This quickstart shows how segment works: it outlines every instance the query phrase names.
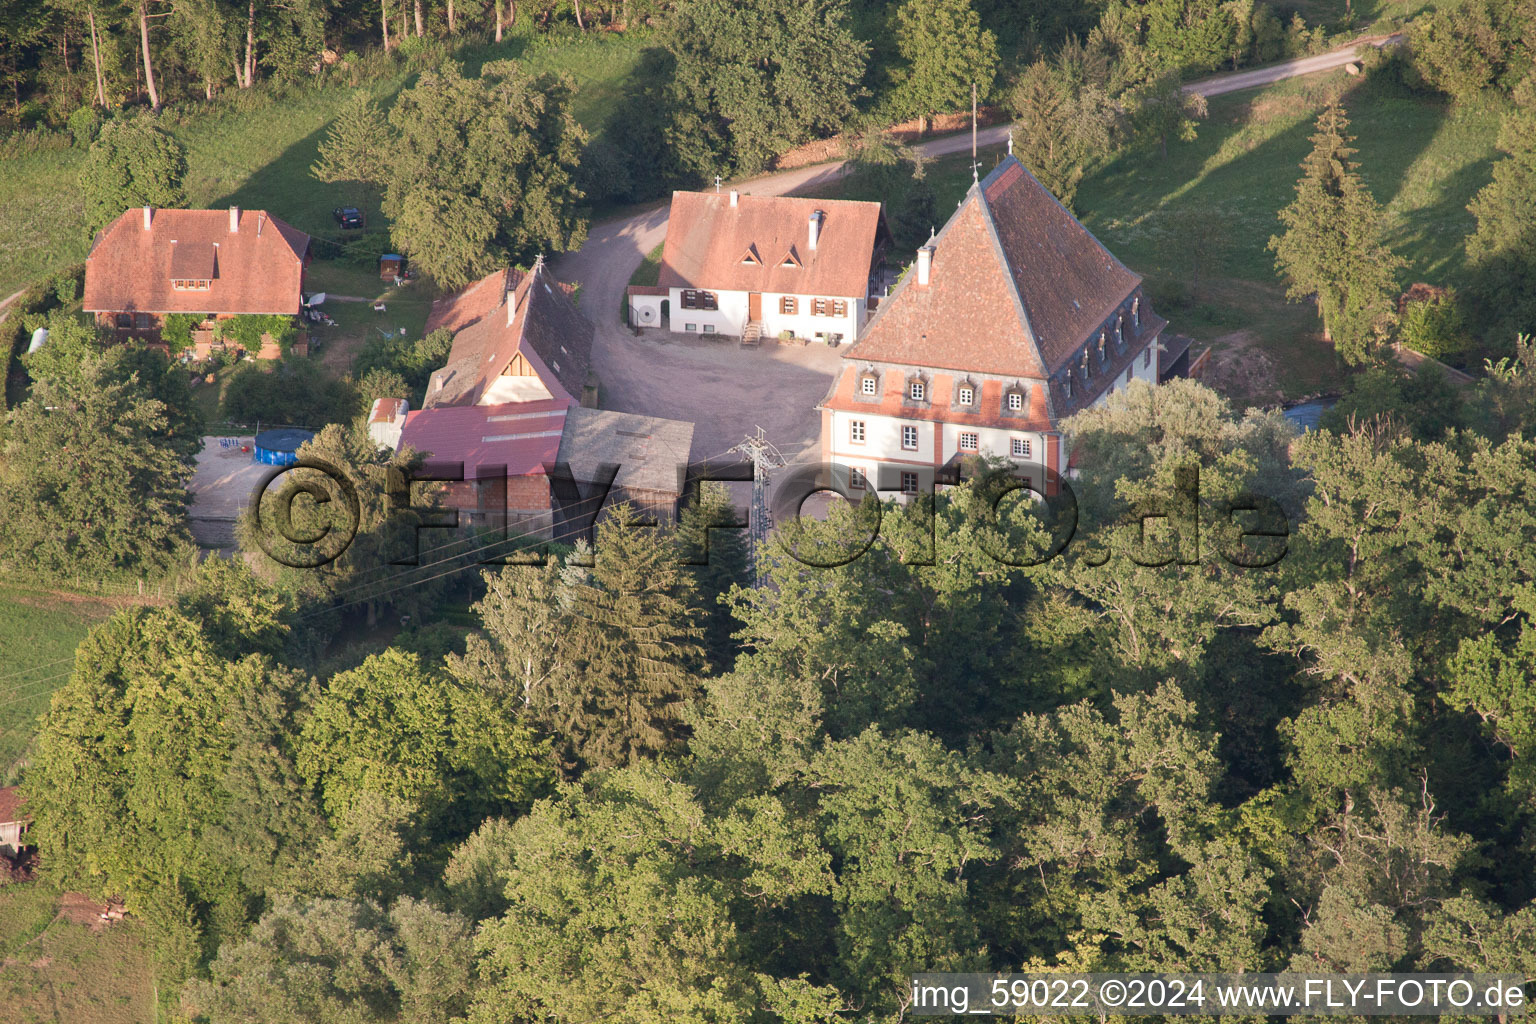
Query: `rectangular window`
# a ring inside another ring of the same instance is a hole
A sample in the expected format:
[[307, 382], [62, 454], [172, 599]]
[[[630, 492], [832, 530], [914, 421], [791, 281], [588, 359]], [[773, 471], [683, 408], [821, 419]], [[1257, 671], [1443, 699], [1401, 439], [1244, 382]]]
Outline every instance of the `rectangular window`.
[[866, 396], [873, 396], [877, 394], [877, 378], [870, 376], [864, 376], [861, 381], [861, 393]]
[[1143, 366], [1144, 368], [1149, 367], [1152, 353], [1150, 346], [1144, 351]]
[[118, 313], [115, 317], [115, 321], [116, 327], [125, 329], [132, 327], [132, 318], [130, 314], [126, 313]]
[[916, 450], [918, 446], [918, 428], [914, 426], [905, 425], [901, 427], [901, 445], [904, 450]]
[[1031, 440], [1024, 438], [1015, 437], [1011, 439], [1011, 444], [1010, 448], [1012, 457], [1021, 458], [1026, 458], [1031, 456]]
[[716, 293], [711, 292], [699, 292], [700, 304], [700, 308], [707, 310], [716, 310], [718, 307], [718, 298]]
[[900, 477], [901, 493], [906, 494], [913, 495], [918, 493], [918, 474], [915, 472], [903, 471]]
[[1007, 408], [1011, 411], [1018, 411], [1022, 410], [1023, 404], [1023, 396], [1020, 392], [1012, 391], [1007, 396]]
[[694, 323], [685, 323], [685, 331], [691, 332], [695, 332], [697, 329], [697, 325]]
[[978, 434], [973, 432], [962, 432], [959, 436], [958, 446], [961, 451], [975, 452], [979, 450], [979, 441]]
[[812, 314], [818, 316], [826, 316], [828, 313], [828, 300], [822, 298], [812, 299]]
[[842, 300], [835, 300], [832, 304], [832, 315], [839, 317], [844, 317], [847, 313], [847, 309], [846, 302]]
[[704, 324], [702, 327], [702, 333], [716, 333], [716, 325], [712, 324]]
[[859, 490], [865, 490], [867, 486], [865, 477], [861, 470], [853, 467], [849, 467], [848, 472], [850, 489]]
[[865, 421], [850, 421], [850, 442], [856, 444], [863, 444], [865, 441]]
[[146, 313], [137, 313], [135, 316], [135, 327], [138, 329], [148, 329], [152, 327], [152, 320], [150, 314]]
[[958, 401], [961, 406], [972, 406], [974, 403], [974, 389], [968, 386], [962, 386], [958, 392]]
[[795, 297], [791, 296], [782, 296], [780, 303], [780, 308], [781, 314], [789, 315], [793, 315], [797, 313], [797, 301]]
[[909, 397], [914, 401], [924, 401], [926, 394], [925, 382], [918, 380], [910, 381], [909, 388]]
[[681, 298], [681, 307], [687, 309], [694, 309], [699, 308], [699, 296], [697, 291], [693, 290], [683, 290]]

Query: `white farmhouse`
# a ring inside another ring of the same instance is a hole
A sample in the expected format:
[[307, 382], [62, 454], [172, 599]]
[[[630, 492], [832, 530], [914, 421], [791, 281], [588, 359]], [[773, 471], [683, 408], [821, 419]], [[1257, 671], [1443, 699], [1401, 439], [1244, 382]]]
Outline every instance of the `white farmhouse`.
[[1011, 155], [973, 187], [944, 228], [919, 251], [917, 261], [845, 356], [842, 371], [822, 405], [822, 458], [850, 468], [854, 489], [873, 487], [916, 493], [931, 486], [936, 471], [971, 456], [989, 454], [1012, 460], [1038, 490], [1054, 491], [1053, 474], [1066, 472], [1062, 420], [1138, 380], [1154, 384], [1181, 370], [1183, 351], [1165, 352], [1159, 341], [1166, 322], [1151, 311], [1139, 277], [1120, 262]]
[[630, 324], [643, 327], [668, 327], [675, 333], [730, 334], [748, 340], [789, 334], [798, 338], [835, 343], [855, 341], [865, 323], [889, 236], [880, 204], [872, 202], [744, 195], [734, 190], [727, 193], [677, 191], [673, 195], [657, 287], [631, 287], [628, 298]]

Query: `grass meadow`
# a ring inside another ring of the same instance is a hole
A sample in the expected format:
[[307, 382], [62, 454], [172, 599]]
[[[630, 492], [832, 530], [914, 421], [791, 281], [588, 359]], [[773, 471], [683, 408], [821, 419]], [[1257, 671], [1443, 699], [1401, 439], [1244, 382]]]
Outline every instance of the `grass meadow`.
[[0, 920], [6, 924], [0, 939], [0, 1004], [6, 1024], [149, 1024], [156, 1019], [150, 957], [141, 926], [131, 918], [96, 932], [81, 922], [90, 906], [77, 897], [65, 899], [58, 890], [39, 882], [0, 887]]
[[[210, 105], [180, 105], [165, 112], [167, 126], [188, 151], [187, 193], [193, 207], [239, 206], [266, 210], [320, 239], [340, 237], [330, 213], [335, 206], [357, 205], [369, 213], [371, 223], [382, 226], [377, 194], [352, 185], [319, 183], [309, 173], [327, 128], [358, 87], [367, 91], [386, 107], [415, 76], [405, 70], [355, 87], [340, 83], [278, 95], [265, 85], [245, 94], [227, 91]], [[84, 154], [80, 149], [64, 148], [4, 155], [5, 174], [0, 176], [0, 297], [83, 259], [89, 247], [76, 180]], [[624, 82], [650, 39], [646, 33], [588, 33], [580, 37], [511, 35], [501, 44], [468, 45], [455, 56], [474, 74], [486, 60], [519, 58], [532, 73], [568, 73], [578, 86], [573, 105], [577, 120], [593, 135], [607, 122], [623, 96]], [[330, 255], [322, 243], [316, 255]]]
[[[1193, 142], [1171, 144], [1165, 158], [1155, 148], [1137, 147], [1089, 169], [1075, 198], [1075, 213], [1116, 256], [1145, 278], [1156, 309], [1180, 332], [1231, 364], [1217, 384], [1239, 402], [1272, 403], [1337, 389], [1342, 371], [1331, 346], [1322, 341], [1313, 308], [1286, 301], [1267, 241], [1280, 230], [1278, 212], [1291, 201], [1316, 116], [1332, 97], [1341, 97], [1349, 113], [1362, 175], [1385, 211], [1386, 241], [1408, 262], [1401, 283], [1460, 284], [1464, 269], [1464, 237], [1476, 227], [1466, 203], [1489, 181], [1502, 108], [1496, 101], [1460, 106], [1354, 78], [1340, 71], [1214, 98]], [[971, 185], [970, 156], [964, 154], [935, 160], [925, 169], [941, 223]], [[899, 203], [900, 197], [882, 196], [856, 175], [832, 183], [819, 195]], [[978, 155], [983, 175], [1001, 159], [1001, 148], [987, 148]]]
[[91, 626], [109, 617], [115, 607], [106, 600], [62, 595], [7, 581], [4, 595], [0, 595], [0, 783], [9, 782], [13, 765], [24, 753], [35, 731], [36, 720], [46, 707], [49, 696], [71, 673], [75, 648]]

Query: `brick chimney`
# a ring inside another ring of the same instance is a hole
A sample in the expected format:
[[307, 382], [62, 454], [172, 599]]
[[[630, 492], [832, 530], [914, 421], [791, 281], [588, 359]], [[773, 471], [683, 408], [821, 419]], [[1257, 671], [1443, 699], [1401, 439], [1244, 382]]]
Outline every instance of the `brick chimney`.
[[811, 251], [816, 250], [818, 244], [820, 231], [824, 214], [822, 210], [816, 210], [809, 216], [808, 225], [808, 246]]
[[516, 316], [518, 307], [517, 294], [515, 286], [513, 288], [509, 288], [506, 293], [506, 323], [508, 327], [512, 326]]
[[729, 191], [729, 204], [731, 208], [736, 208], [739, 204], [739, 191], [734, 189]]
[[142, 206], [142, 218], [143, 230], [147, 231], [151, 230], [153, 214], [153, 208], [148, 205]]
[[917, 255], [917, 282], [919, 286], [927, 287], [930, 280], [932, 260], [936, 248], [930, 243], [919, 248]]
[[231, 206], [229, 209], [229, 232], [233, 234], [239, 232], [240, 210], [238, 206]]

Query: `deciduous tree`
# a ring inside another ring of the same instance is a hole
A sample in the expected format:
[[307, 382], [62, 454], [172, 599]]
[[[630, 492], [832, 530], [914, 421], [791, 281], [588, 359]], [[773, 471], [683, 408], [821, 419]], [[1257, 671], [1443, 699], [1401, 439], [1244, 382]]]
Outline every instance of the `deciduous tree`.
[[140, 115], [116, 119], [103, 126], [80, 172], [80, 187], [85, 199], [87, 231], [95, 232], [133, 207], [147, 205], [155, 207], [178, 208], [188, 205], [183, 183], [186, 172], [185, 148], [148, 116]]

